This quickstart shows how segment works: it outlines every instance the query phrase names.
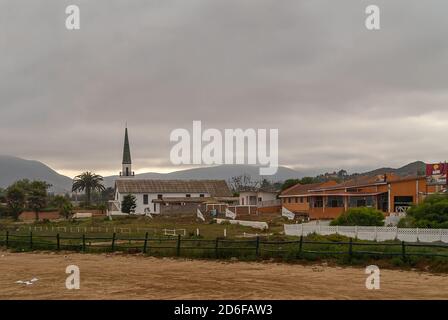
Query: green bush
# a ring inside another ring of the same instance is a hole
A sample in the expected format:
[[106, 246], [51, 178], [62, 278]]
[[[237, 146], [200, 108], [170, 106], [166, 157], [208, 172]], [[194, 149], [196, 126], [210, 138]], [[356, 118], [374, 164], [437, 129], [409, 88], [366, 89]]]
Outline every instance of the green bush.
[[384, 226], [384, 216], [382, 212], [373, 208], [363, 207], [357, 208], [352, 208], [342, 214], [331, 222], [330, 225], [335, 226]]
[[399, 227], [407, 227], [430, 228], [448, 228], [448, 194], [435, 194], [427, 197], [421, 204], [411, 207], [407, 212], [407, 216], [399, 221]]
[[11, 215], [10, 209], [6, 206], [0, 204], [0, 218], [3, 218]]

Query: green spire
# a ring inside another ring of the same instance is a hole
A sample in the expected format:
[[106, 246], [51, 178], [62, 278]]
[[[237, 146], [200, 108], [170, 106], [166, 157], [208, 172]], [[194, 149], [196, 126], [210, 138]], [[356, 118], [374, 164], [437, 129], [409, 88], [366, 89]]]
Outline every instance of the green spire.
[[131, 158], [129, 142], [128, 135], [127, 127], [126, 126], [125, 133], [124, 145], [123, 154], [123, 160], [122, 164], [131, 164]]

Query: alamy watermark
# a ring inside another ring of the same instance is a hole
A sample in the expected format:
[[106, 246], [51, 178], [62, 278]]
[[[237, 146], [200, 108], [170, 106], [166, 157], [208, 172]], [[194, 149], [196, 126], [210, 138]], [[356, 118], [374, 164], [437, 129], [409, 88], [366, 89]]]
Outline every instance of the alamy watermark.
[[368, 290], [376, 290], [380, 289], [380, 270], [378, 266], [374, 265], [370, 265], [366, 267], [365, 272], [368, 276], [365, 281], [365, 285]]
[[74, 265], [70, 265], [66, 267], [66, 274], [70, 274], [69, 275], [66, 279], [65, 285], [68, 290], [74, 290], [72, 289], [79, 290], [80, 288], [80, 270], [78, 266]]
[[241, 164], [260, 165], [259, 171], [260, 175], [274, 175], [278, 169], [278, 129], [269, 129], [269, 134], [267, 129], [226, 129], [222, 131], [211, 128], [202, 131], [202, 125], [201, 121], [193, 121], [192, 132], [183, 128], [179, 128], [172, 131], [170, 135], [170, 142], [178, 142], [171, 148], [170, 155], [170, 160], [175, 165], [179, 165], [184, 164], [188, 165], [195, 164], [215, 165], [228, 164]]
[[67, 5], [65, 12], [68, 16], [66, 17], [65, 24], [67, 30], [79, 30], [80, 28], [80, 11], [79, 6], [75, 5], [69, 5], [68, 7]]
[[380, 8], [376, 5], [370, 5], [366, 7], [365, 12], [368, 15], [365, 21], [365, 27], [369, 30], [380, 30]]
[[[66, 7], [65, 12], [67, 16], [65, 22], [65, 26], [67, 30], [80, 30], [80, 10], [79, 6], [75, 5], [70, 5]], [[365, 12], [368, 16], [365, 20], [365, 27], [369, 30], [380, 30], [380, 8], [376, 5], [371, 4], [366, 7]]]

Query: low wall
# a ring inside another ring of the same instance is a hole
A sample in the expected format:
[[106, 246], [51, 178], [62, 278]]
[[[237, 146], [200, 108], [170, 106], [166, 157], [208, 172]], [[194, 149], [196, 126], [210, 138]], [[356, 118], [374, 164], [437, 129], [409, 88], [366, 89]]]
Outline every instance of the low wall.
[[228, 207], [228, 205], [226, 204], [207, 204], [205, 205], [206, 209], [205, 212], [210, 213], [211, 210], [216, 210], [218, 214], [219, 213], [225, 213], [225, 211]]
[[103, 212], [103, 211], [95, 209], [94, 210], [84, 209], [76, 209], [72, 211], [74, 212], [72, 213], [92, 213], [93, 216], [99, 216], [106, 215], [106, 211]]
[[280, 213], [282, 209], [282, 206], [280, 205], [278, 206], [261, 207], [257, 208], [257, 212], [258, 214], [269, 213]]
[[257, 207], [255, 206], [244, 206], [240, 205], [242, 206], [229, 206], [228, 209], [238, 215], [251, 214], [256, 214], [257, 212]]
[[[58, 211], [52, 211], [48, 212], [40, 212], [39, 215], [39, 220], [43, 220], [46, 219], [51, 220], [60, 219], [61, 217]], [[104, 213], [100, 210], [79, 209], [75, 209], [72, 213], [92, 213], [93, 216], [100, 216], [105, 215], [105, 211]], [[20, 214], [19, 219], [22, 220], [26, 221], [35, 220], [35, 213], [32, 211], [25, 211]]]
[[[45, 220], [43, 219], [53, 220], [61, 218], [59, 212], [55, 211], [51, 211], [53, 212], [40, 212], [39, 215], [39, 220]], [[26, 221], [35, 220], [35, 212], [29, 211], [25, 211], [20, 214], [19, 219], [22, 220]]]
[[179, 214], [192, 214], [196, 215], [196, 214], [198, 207], [204, 214], [205, 210], [205, 205], [199, 205], [199, 207], [197, 203], [187, 203], [183, 205], [173, 205], [171, 204], [167, 206], [163, 205], [160, 206], [160, 214], [174, 215]]

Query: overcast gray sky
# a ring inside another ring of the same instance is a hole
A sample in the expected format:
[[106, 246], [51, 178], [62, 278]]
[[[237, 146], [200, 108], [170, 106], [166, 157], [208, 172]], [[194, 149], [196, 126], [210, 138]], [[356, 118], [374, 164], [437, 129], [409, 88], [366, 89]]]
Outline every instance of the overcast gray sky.
[[[117, 173], [120, 169], [124, 124], [128, 122], [135, 171], [169, 171], [181, 169], [171, 165], [169, 134], [175, 128], [191, 128], [193, 120], [201, 120], [206, 128], [279, 128], [279, 163], [299, 170], [345, 168], [352, 172], [384, 166], [400, 166], [413, 160], [438, 161], [447, 159], [448, 145], [445, 141], [448, 131], [448, 2], [444, 0], [368, 0], [281, 0], [31, 0], [0, 0], [0, 153], [42, 161], [69, 177], [88, 169], [104, 174]], [[76, 3], [81, 8], [81, 28], [78, 32], [65, 30], [65, 6]], [[369, 31], [364, 27], [365, 9], [370, 3], [381, 7], [381, 31]]]

